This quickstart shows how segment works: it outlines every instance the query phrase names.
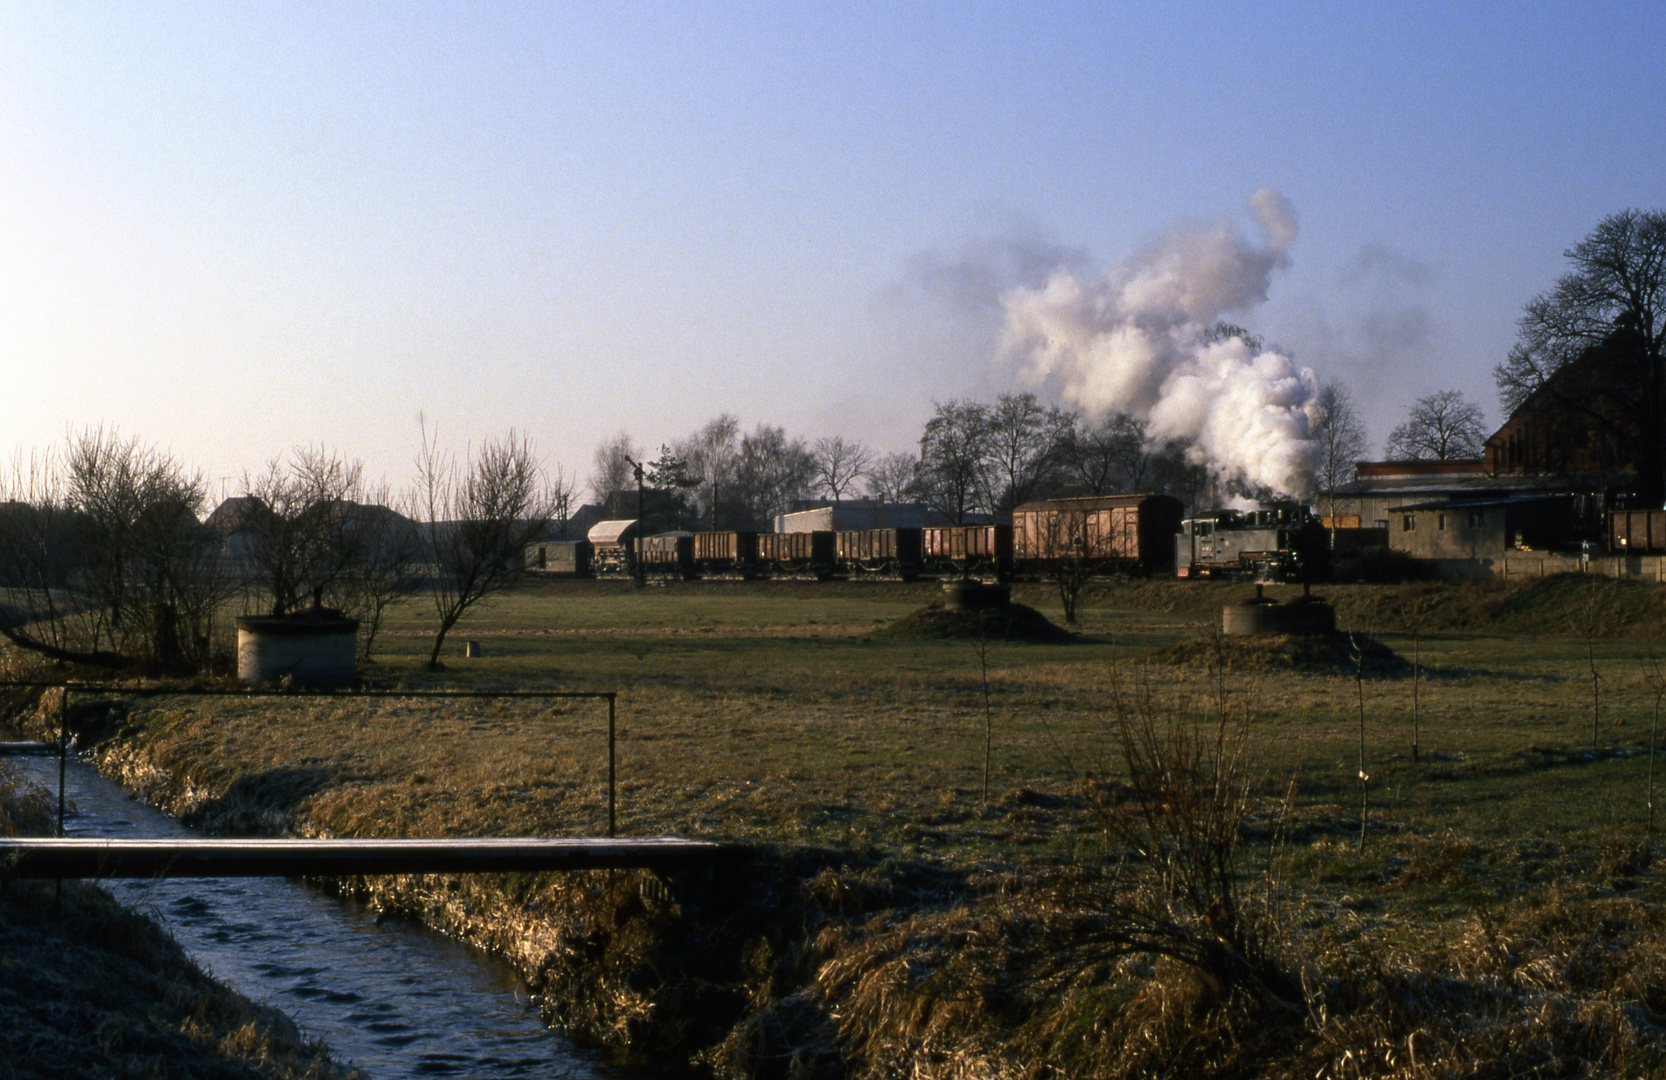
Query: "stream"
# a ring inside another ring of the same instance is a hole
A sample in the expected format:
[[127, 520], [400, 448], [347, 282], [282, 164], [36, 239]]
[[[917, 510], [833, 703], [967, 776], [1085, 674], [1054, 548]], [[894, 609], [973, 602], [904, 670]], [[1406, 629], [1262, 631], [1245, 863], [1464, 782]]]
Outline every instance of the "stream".
[[[103, 883], [123, 904], [156, 917], [204, 970], [251, 999], [277, 1007], [294, 1019], [307, 1036], [325, 1041], [338, 1061], [360, 1067], [374, 1080], [443, 1076], [490, 1078], [530, 1076], [594, 1080], [627, 1076], [545, 1028], [526, 984], [509, 966], [481, 951], [410, 921], [380, 918], [365, 905], [280, 878], [116, 880]], [[163, 838], [194, 835], [171, 817], [139, 802], [85, 764], [71, 761], [68, 772], [67, 836]], [[32, 780], [56, 793], [59, 767], [55, 757], [15, 760]]]

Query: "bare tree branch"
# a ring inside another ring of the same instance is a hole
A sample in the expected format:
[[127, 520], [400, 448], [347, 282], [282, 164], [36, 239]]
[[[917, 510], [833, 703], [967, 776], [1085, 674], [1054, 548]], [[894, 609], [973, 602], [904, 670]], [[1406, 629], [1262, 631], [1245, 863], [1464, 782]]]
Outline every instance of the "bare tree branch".
[[437, 668], [445, 638], [466, 612], [482, 601], [509, 588], [521, 577], [523, 550], [547, 531], [552, 509], [550, 490], [529, 441], [512, 430], [500, 440], [488, 440], [461, 466], [438, 446], [435, 433], [424, 425], [418, 461], [418, 503], [425, 520], [421, 523], [424, 554], [432, 575], [432, 595], [440, 622], [428, 664]]
[[860, 442], [846, 440], [841, 436], [818, 438], [812, 449], [817, 484], [838, 502], [846, 490], [865, 473], [872, 459], [872, 452]]
[[1410, 410], [1408, 420], [1395, 428], [1389, 436], [1386, 448], [1387, 456], [1393, 460], [1435, 460], [1442, 461], [1480, 458], [1487, 433], [1483, 426], [1484, 415], [1479, 405], [1468, 402], [1459, 391], [1441, 391], [1416, 400]]

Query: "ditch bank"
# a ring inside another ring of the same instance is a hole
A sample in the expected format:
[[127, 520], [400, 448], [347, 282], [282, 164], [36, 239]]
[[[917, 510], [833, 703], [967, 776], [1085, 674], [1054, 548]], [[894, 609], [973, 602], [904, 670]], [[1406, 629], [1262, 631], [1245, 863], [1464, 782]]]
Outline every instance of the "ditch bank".
[[[580, 1044], [612, 1050], [621, 1061], [649, 1064], [672, 1073], [776, 1076], [783, 1045], [816, 1045], [832, 1075], [845, 1075], [845, 1055], [831, 1035], [831, 1020], [796, 998], [848, 932], [829, 936], [824, 931], [881, 910], [943, 907], [965, 893], [966, 883], [950, 874], [819, 849], [759, 848], [745, 866], [664, 872], [642, 870], [482, 875], [392, 875], [321, 880], [315, 883], [366, 902], [388, 915], [413, 919], [500, 955], [528, 980], [545, 1021]], [[385, 836], [388, 818], [372, 796], [357, 800], [326, 788], [304, 768], [243, 774], [200, 767], [187, 746], [157, 738], [120, 700], [71, 702], [68, 722], [81, 756], [143, 801], [208, 835]], [[55, 738], [59, 706], [50, 694], [16, 724], [28, 737]], [[775, 1017], [786, 998], [788, 1021]]]
[[[164, 1075], [249, 1080], [260, 1077], [288, 1080], [363, 1080], [363, 1074], [337, 1065], [322, 1045], [306, 1040], [283, 1013], [254, 1003], [208, 977], [163, 927], [143, 914], [128, 909], [103, 890], [80, 882], [64, 882], [61, 891], [50, 882], [6, 881], [0, 884], [0, 1069], [7, 1077], [138, 1076]], [[56, 803], [0, 761], [0, 835], [42, 835], [51, 832]]]

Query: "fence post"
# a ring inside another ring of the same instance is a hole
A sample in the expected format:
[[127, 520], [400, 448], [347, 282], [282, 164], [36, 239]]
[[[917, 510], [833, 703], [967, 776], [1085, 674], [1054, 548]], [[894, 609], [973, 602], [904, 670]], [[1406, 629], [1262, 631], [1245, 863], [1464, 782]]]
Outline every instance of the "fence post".
[[61, 691], [59, 712], [60, 716], [59, 751], [60, 764], [57, 821], [57, 836], [62, 839], [65, 835], [66, 800], [65, 791], [67, 767], [67, 749], [69, 738], [67, 728], [67, 704], [69, 690], [66, 685]]
[[607, 834], [610, 838], [615, 836], [616, 815], [616, 692], [609, 692], [607, 696], [608, 702], [608, 823]]

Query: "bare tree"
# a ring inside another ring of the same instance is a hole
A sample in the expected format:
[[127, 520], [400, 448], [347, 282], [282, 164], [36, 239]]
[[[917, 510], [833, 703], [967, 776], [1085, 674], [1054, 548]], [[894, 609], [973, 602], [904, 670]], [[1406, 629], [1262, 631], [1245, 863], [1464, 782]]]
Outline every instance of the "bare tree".
[[1192, 459], [1190, 455], [1191, 449], [1183, 440], [1172, 439], [1151, 450], [1149, 458], [1150, 489], [1157, 493], [1167, 494], [1180, 499], [1189, 512], [1193, 511], [1212, 490], [1213, 479], [1206, 465]]
[[1573, 267], [1551, 290], [1530, 301], [1520, 321], [1517, 345], [1493, 373], [1505, 408], [1512, 413], [1538, 394], [1550, 400], [1562, 414], [1580, 423], [1561, 433], [1560, 443], [1581, 439], [1598, 458], [1612, 454], [1614, 464], [1636, 472], [1637, 493], [1645, 505], [1659, 506], [1666, 497], [1666, 211], [1644, 212], [1632, 209], [1607, 217], [1583, 240], [1565, 253]]
[[635, 471], [631, 461], [642, 461], [643, 454], [626, 432], [620, 431], [597, 448], [594, 455], [594, 467], [589, 483], [593, 495], [611, 516], [621, 516], [628, 512], [627, 507], [634, 505], [636, 486]]
[[358, 652], [360, 661], [370, 661], [381, 626], [388, 609], [410, 597], [420, 588], [423, 551], [422, 534], [411, 519], [392, 508], [397, 503], [410, 501], [396, 498], [385, 483], [364, 489], [361, 503], [350, 511], [357, 518], [357, 555], [334, 586], [339, 606], [360, 622]]
[[1098, 576], [1115, 553], [1113, 538], [1100, 529], [1089, 513], [1080, 509], [1060, 508], [1035, 512], [1032, 520], [1039, 533], [1036, 539], [1042, 556], [1043, 576], [1056, 587], [1061, 601], [1065, 622], [1074, 625], [1078, 620], [1081, 601], [1089, 584]]
[[690, 493], [697, 515], [714, 529], [731, 527], [735, 519], [735, 477], [738, 465], [739, 420], [726, 411], [705, 424], [689, 438], [675, 445], [674, 451], [685, 463], [686, 475], [697, 483]]
[[894, 504], [908, 501], [915, 491], [919, 474], [919, 459], [911, 453], [890, 453], [879, 459], [870, 466], [865, 474], [867, 492], [870, 497], [883, 504]]
[[1043, 408], [1032, 393], [1001, 395], [993, 408], [987, 409], [987, 457], [984, 467], [987, 499], [996, 513], [1010, 513], [1014, 507], [1050, 492], [1064, 450], [1074, 434], [1077, 419], [1074, 414], [1055, 408]]
[[1334, 382], [1326, 382], [1321, 386], [1310, 415], [1309, 435], [1316, 445], [1314, 485], [1322, 506], [1334, 525], [1341, 498], [1338, 494], [1339, 489], [1354, 479], [1359, 461], [1365, 456], [1368, 446], [1364, 428], [1350, 395], [1344, 387]]
[[989, 460], [989, 410], [981, 404], [963, 399], [935, 404], [935, 414], [927, 423], [922, 435], [917, 489], [928, 507], [944, 515], [955, 524], [963, 524], [968, 516], [987, 506], [986, 473]]
[[846, 440], [841, 436], [818, 438], [812, 449], [816, 482], [838, 502], [844, 492], [860, 477], [864, 475], [872, 459], [872, 452], [860, 442]]
[[224, 505], [211, 519], [240, 554], [248, 583], [271, 615], [284, 615], [310, 603], [338, 608], [359, 622], [359, 659], [370, 660], [386, 611], [415, 592], [420, 584], [421, 547], [415, 522], [392, 508], [397, 499], [384, 482], [369, 488], [362, 479], [362, 466], [320, 448], [295, 450], [287, 464], [274, 459], [258, 476], [245, 476], [243, 496]]
[[1483, 427], [1484, 415], [1479, 405], [1468, 402], [1459, 391], [1441, 391], [1416, 400], [1410, 410], [1408, 420], [1394, 428], [1388, 438], [1386, 452], [1390, 460], [1442, 460], [1479, 459], [1487, 433]]
[[361, 556], [363, 517], [353, 512], [362, 489], [362, 467], [320, 447], [295, 449], [287, 464], [274, 458], [260, 475], [244, 476], [244, 494], [234, 523], [228, 523], [241, 545], [252, 582], [275, 617], [301, 608], [308, 599], [321, 605], [325, 595]]
[[556, 538], [567, 539], [573, 512], [577, 507], [580, 489], [576, 477], [568, 474], [565, 468], [558, 464], [548, 478], [551, 513], [551, 531]]
[[522, 575], [522, 556], [527, 545], [545, 534], [551, 515], [551, 493], [529, 440], [511, 430], [502, 440], [487, 440], [462, 467], [438, 446], [433, 432], [424, 427], [418, 461], [418, 503], [425, 518], [420, 527], [425, 559], [432, 573], [432, 592], [439, 623], [428, 666], [437, 669], [445, 638], [465, 613], [478, 603], [511, 587]]
[[1074, 427], [1061, 455], [1064, 472], [1070, 483], [1084, 494], [1100, 495], [1145, 491], [1153, 481], [1153, 455], [1148, 443], [1147, 424], [1124, 413], [1112, 413], [1098, 423]]
[[737, 507], [743, 527], [766, 529], [774, 516], [788, 512], [794, 501], [807, 497], [815, 478], [814, 456], [801, 440], [789, 438], [782, 428], [761, 425], [741, 439], [735, 489]]
[[[70, 582], [78, 573], [80, 531], [69, 508], [60, 459], [54, 454], [31, 453], [26, 460], [20, 452], [13, 460], [4, 481], [4, 501], [0, 503], [0, 587], [6, 602], [0, 605], [0, 630], [14, 643], [58, 659], [67, 659], [64, 652], [88, 647], [80, 639], [80, 617], [86, 613], [69, 593]], [[126, 659], [113, 654], [98, 662], [120, 667]]]
[[13, 499], [0, 519], [0, 573], [10, 586], [0, 633], [14, 644], [58, 660], [116, 668], [146, 668], [176, 672], [201, 670], [212, 662], [217, 615], [231, 591], [231, 579], [221, 571], [218, 537], [198, 520], [206, 499], [205, 481], [167, 454], [110, 430], [94, 429], [71, 436], [63, 455], [35, 459], [28, 470], [14, 469]]

